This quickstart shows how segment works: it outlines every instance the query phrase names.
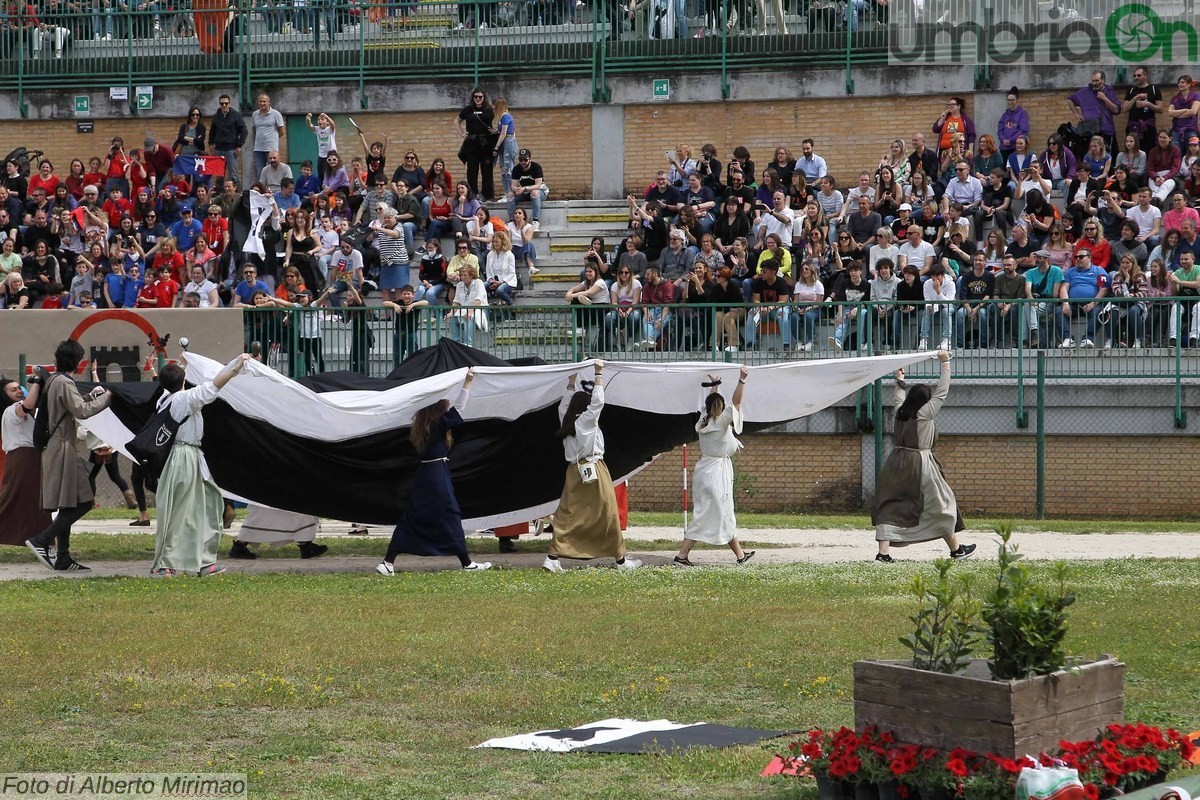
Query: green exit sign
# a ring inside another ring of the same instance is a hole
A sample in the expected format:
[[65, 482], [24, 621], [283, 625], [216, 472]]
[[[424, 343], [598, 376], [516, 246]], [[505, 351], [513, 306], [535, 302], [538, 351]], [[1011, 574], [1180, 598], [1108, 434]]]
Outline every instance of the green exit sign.
[[74, 98], [74, 116], [90, 116], [90, 96], [86, 95], [76, 95]]
[[669, 100], [670, 94], [670, 83], [669, 79], [654, 79], [652, 85], [652, 98], [655, 100]]
[[147, 111], [153, 109], [153, 86], [137, 86], [135, 93], [135, 103], [137, 111]]

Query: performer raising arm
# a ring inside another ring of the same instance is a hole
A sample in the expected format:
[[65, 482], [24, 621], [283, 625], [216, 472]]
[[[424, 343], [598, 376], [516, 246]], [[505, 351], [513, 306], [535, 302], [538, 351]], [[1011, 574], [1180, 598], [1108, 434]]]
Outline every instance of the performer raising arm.
[[597, 359], [594, 363], [594, 383], [582, 382], [580, 391], [575, 390], [576, 375], [570, 377], [559, 410], [562, 423], [557, 435], [562, 439], [567, 462], [565, 483], [558, 508], [554, 515], [553, 542], [542, 567], [551, 572], [564, 572], [559, 558], [586, 559], [613, 556], [619, 569], [633, 569], [642, 565], [640, 560], [625, 557], [625, 549], [611, 477], [603, 459], [605, 445], [599, 422], [604, 403], [603, 362]]
[[683, 566], [695, 566], [688, 556], [696, 541], [717, 545], [727, 544], [741, 565], [754, 556], [755, 551], [744, 552], [736, 536], [736, 521], [734, 509], [733, 486], [734, 473], [731, 457], [742, 445], [733, 434], [741, 433], [743, 424], [741, 405], [749, 368], [742, 365], [737, 386], [732, 396], [732, 405], [727, 407], [719, 389], [722, 380], [711, 374], [702, 386], [711, 389], [704, 402], [704, 410], [697, 424], [701, 457], [695, 469], [693, 480], [694, 516], [686, 531], [679, 553], [673, 562]]
[[475, 572], [491, 569], [491, 562], [473, 562], [467, 551], [460, 508], [455, 493], [447, 460], [453, 444], [453, 430], [464, 423], [460, 412], [465, 409], [474, 377], [474, 369], [468, 369], [462, 388], [453, 406], [445, 399], [424, 407], [415, 413], [411, 426], [410, 438], [420, 462], [410, 484], [408, 501], [403, 517], [395, 529], [384, 559], [375, 570], [386, 577], [394, 575], [394, 561], [402, 553], [424, 556], [456, 555], [464, 569]]
[[956, 533], [965, 528], [955, 497], [932, 450], [938, 436], [934, 420], [948, 394], [951, 379], [950, 354], [943, 349], [936, 354], [941, 363], [941, 376], [933, 392], [925, 385], [907, 386], [902, 369], [896, 372], [896, 416], [893, 437], [894, 448], [884, 465], [877, 486], [872, 517], [879, 549], [875, 560], [886, 563], [894, 562], [888, 551], [891, 545], [900, 546], [942, 538], [949, 545], [951, 559], [968, 558], [976, 548], [975, 544], [959, 544]]

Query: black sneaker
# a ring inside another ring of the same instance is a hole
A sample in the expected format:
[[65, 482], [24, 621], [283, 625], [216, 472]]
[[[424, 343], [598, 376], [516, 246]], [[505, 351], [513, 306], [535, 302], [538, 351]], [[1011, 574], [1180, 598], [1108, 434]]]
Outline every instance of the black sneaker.
[[675, 556], [672, 563], [686, 567], [691, 567], [695, 566], [695, 563], [690, 561], [690, 559], [685, 557]]
[[51, 558], [49, 547], [36, 544], [33, 539], [26, 540], [26, 544], [41, 563], [48, 568], [54, 569], [54, 562]]
[[90, 571], [90, 569], [76, 561], [68, 555], [65, 560], [60, 558], [54, 565], [53, 569], [57, 571]]
[[230, 548], [229, 557], [235, 559], [253, 560], [257, 558], [257, 554], [251, 551], [244, 542], [236, 540]]
[[950, 555], [952, 559], [958, 560], [970, 557], [976, 549], [976, 544], [965, 544], [960, 546], [955, 550], [951, 551]]
[[877, 562], [890, 564], [895, 563], [895, 559], [894, 559], [888, 554], [881, 553], [877, 553], [875, 559]]
[[515, 539], [512, 537], [500, 537], [498, 547], [500, 553], [514, 553], [518, 551]]
[[328, 551], [328, 546], [311, 542], [302, 542], [298, 544], [302, 560], [318, 557], [322, 555]]

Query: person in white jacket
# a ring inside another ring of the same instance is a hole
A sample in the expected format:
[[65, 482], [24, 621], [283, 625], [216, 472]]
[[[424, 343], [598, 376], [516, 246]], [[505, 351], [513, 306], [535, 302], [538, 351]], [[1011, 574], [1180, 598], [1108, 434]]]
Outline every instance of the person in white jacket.
[[506, 230], [498, 230], [493, 236], [490, 248], [487, 253], [485, 265], [486, 289], [489, 297], [498, 296], [505, 305], [513, 305], [513, 292], [518, 286], [515, 257], [512, 251], [509, 235]]
[[940, 319], [942, 338], [938, 349], [949, 349], [952, 327], [952, 309], [956, 294], [955, 281], [947, 278], [944, 266], [935, 263], [929, 270], [929, 280], [924, 283], [924, 297], [927, 303], [923, 311], [918, 349], [922, 350], [927, 349], [933, 315], [936, 313]]

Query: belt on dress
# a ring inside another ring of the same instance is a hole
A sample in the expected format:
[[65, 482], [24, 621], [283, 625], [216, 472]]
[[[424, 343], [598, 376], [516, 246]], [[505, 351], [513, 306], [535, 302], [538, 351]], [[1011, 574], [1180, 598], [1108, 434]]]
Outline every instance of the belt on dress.
[[192, 442], [178, 441], [177, 444], [192, 447], [198, 449], [202, 449], [200, 443]]
[[440, 458], [436, 458], [432, 459], [422, 460], [418, 463], [429, 463], [444, 462], [448, 461], [448, 457], [442, 457]]

